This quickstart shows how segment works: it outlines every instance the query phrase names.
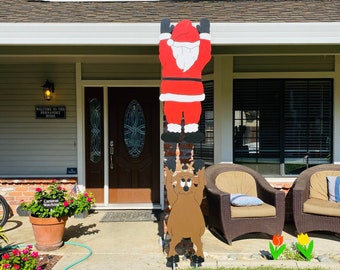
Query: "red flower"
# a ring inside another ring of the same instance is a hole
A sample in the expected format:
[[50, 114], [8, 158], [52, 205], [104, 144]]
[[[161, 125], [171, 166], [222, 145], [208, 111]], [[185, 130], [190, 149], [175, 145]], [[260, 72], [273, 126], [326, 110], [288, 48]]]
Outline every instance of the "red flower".
[[8, 260], [10, 257], [11, 256], [7, 253], [6, 253], [1, 257], [4, 258], [6, 260]]
[[84, 197], [88, 197], [88, 193], [84, 193]]
[[16, 264], [15, 265], [14, 263], [13, 268], [18, 269], [20, 269], [20, 266]]
[[30, 256], [34, 258], [37, 258], [38, 256], [38, 252], [32, 252]]
[[91, 202], [92, 200], [89, 196], [87, 199], [88, 202]]
[[275, 246], [277, 246], [277, 247], [282, 245], [283, 244], [283, 240], [284, 240], [282, 235], [279, 235], [277, 234], [273, 236], [272, 241]]
[[12, 251], [13, 255], [18, 256], [20, 255], [20, 251], [17, 249], [15, 249]]
[[64, 207], [66, 207], [70, 204], [66, 201], [63, 202]]
[[39, 193], [42, 192], [42, 189], [39, 187], [34, 190]]

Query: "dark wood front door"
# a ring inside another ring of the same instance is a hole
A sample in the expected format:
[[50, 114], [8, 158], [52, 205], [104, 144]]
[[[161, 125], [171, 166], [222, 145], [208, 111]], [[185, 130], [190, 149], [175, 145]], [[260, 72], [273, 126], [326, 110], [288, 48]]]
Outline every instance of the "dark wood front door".
[[159, 88], [122, 88], [112, 87], [108, 89], [108, 100], [109, 152], [109, 203], [159, 203], [160, 199], [160, 159], [159, 130], [160, 117], [159, 108]]
[[[159, 116], [159, 88], [125, 88], [109, 87], [108, 92], [108, 113], [107, 118], [108, 126], [108, 143], [104, 143], [104, 133], [107, 132], [104, 127], [105, 100], [103, 87], [85, 87], [85, 143], [86, 189], [94, 193], [97, 203], [104, 203], [106, 190], [109, 203], [160, 203], [160, 173]], [[108, 145], [108, 150], [104, 151], [104, 145]], [[105, 181], [106, 174], [109, 178]], [[107, 183], [109, 188], [105, 189]], [[108, 170], [107, 175], [104, 170]]]

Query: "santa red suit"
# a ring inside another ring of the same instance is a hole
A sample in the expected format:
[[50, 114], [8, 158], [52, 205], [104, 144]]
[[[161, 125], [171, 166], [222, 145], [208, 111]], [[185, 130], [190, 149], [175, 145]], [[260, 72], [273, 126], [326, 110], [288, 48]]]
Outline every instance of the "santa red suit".
[[201, 111], [201, 103], [205, 98], [204, 90], [201, 78], [201, 74], [204, 67], [211, 60], [210, 24], [207, 19], [202, 19], [196, 29], [189, 20], [182, 20], [175, 26], [170, 25], [170, 19], [163, 19], [161, 25], [161, 30], [159, 46], [159, 56], [162, 67], [162, 76], [160, 101], [164, 101], [164, 113], [168, 123], [167, 128], [168, 132], [180, 133], [182, 128], [181, 122], [184, 115], [184, 133], [198, 132], [198, 123], [200, 119]]

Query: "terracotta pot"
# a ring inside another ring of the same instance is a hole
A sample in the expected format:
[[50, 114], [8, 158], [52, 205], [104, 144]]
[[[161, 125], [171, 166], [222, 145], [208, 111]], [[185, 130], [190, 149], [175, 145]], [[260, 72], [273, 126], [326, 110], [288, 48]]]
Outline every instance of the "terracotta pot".
[[36, 243], [35, 247], [40, 251], [51, 251], [57, 249], [63, 245], [63, 237], [65, 229], [66, 222], [68, 218], [67, 216], [59, 218], [42, 218], [30, 216], [30, 221], [32, 225]]

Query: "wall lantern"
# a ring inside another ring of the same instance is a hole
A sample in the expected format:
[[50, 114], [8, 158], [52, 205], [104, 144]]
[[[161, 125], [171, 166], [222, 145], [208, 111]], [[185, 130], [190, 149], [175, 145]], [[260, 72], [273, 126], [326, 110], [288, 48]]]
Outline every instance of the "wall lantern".
[[44, 97], [44, 99], [48, 101], [52, 99], [52, 96], [54, 92], [54, 83], [50, 82], [47, 79], [45, 83], [42, 87], [43, 87]]

